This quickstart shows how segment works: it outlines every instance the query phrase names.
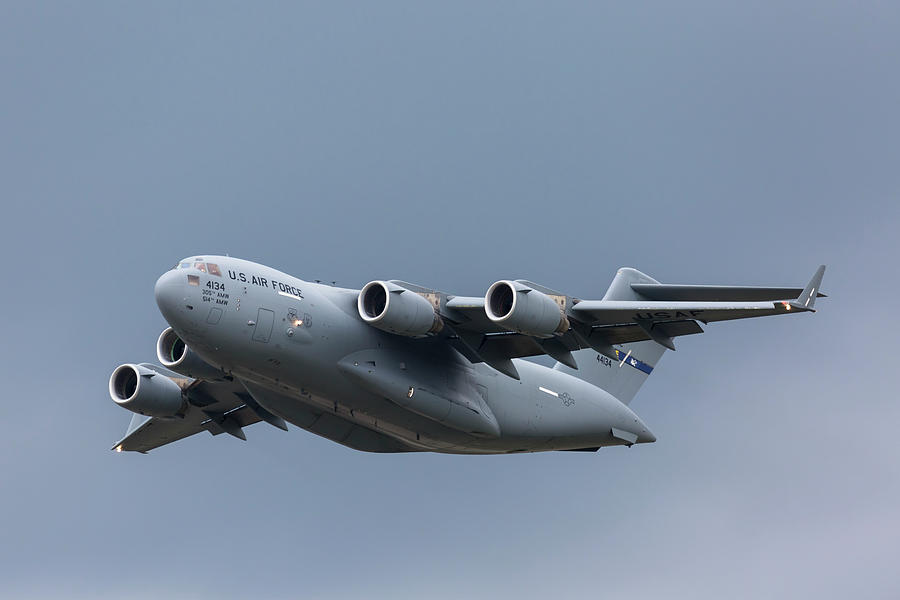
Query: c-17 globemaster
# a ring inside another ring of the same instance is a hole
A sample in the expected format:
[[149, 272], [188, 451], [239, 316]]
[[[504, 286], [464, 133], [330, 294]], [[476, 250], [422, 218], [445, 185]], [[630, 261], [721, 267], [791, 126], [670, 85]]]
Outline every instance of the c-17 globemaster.
[[[566, 450], [595, 450], [601, 447], [653, 442], [656, 438], [628, 405], [675, 337], [703, 332], [699, 323], [813, 311], [825, 268], [821, 265], [805, 288], [687, 285], [663, 284], [632, 268], [620, 268], [602, 300], [581, 300], [524, 280], [501, 280], [491, 285], [483, 297], [455, 296], [400, 281], [373, 281], [356, 291], [304, 281], [262, 265], [228, 256], [188, 257], [157, 279], [155, 300], [169, 327], [158, 337], [157, 356], [163, 367], [150, 364], [122, 364], [110, 375], [109, 392], [115, 403], [136, 413], [115, 450], [144, 452], [203, 431], [246, 439], [242, 428], [263, 421], [287, 431], [287, 422], [354, 449], [382, 453], [420, 451], [466, 454], [487, 454]], [[558, 362], [550, 368], [520, 358], [547, 354]]]

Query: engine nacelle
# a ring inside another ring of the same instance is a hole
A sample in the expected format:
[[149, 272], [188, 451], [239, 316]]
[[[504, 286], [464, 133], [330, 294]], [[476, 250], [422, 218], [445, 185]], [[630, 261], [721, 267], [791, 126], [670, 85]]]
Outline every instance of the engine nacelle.
[[206, 362], [186, 345], [171, 327], [164, 330], [158, 338], [157, 347], [157, 358], [163, 366], [185, 376], [206, 381], [219, 381], [224, 379], [224, 372]]
[[111, 398], [119, 405], [134, 412], [151, 417], [174, 417], [181, 411], [184, 405], [181, 388], [168, 377], [140, 365], [130, 364], [122, 364], [112, 374], [109, 381], [109, 390]]
[[358, 296], [358, 311], [361, 318], [370, 325], [388, 332], [414, 338], [431, 336], [441, 331], [443, 322], [431, 303], [419, 294], [392, 283], [383, 281], [373, 281], [365, 285]]
[[569, 323], [562, 308], [549, 296], [517, 281], [502, 280], [494, 283], [488, 290], [485, 296], [485, 312], [491, 321], [508, 330], [540, 338], [548, 338], [565, 333], [569, 328]]

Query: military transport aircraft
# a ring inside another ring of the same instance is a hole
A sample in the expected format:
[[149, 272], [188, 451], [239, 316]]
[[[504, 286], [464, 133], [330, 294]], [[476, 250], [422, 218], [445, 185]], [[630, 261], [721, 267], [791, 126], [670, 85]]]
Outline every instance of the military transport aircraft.
[[[287, 422], [356, 450], [385, 453], [419, 451], [467, 454], [486, 454], [566, 450], [592, 451], [607, 446], [653, 442], [656, 438], [628, 406], [666, 349], [674, 349], [673, 338], [703, 332], [700, 323], [813, 311], [825, 268], [821, 265], [805, 288], [686, 285], [663, 284], [632, 268], [620, 268], [602, 300], [581, 300], [524, 280], [501, 280], [491, 285], [483, 297], [455, 296], [400, 281], [372, 281], [358, 291], [310, 283], [262, 265], [228, 256], [188, 257], [157, 279], [155, 300], [169, 327], [158, 337], [157, 356], [162, 367], [149, 363], [119, 365], [109, 379], [109, 394], [117, 404], [137, 414], [114, 450], [145, 452], [203, 431], [246, 439], [242, 428], [261, 421], [287, 431]], [[552, 369], [520, 358], [545, 354], [558, 361]]]

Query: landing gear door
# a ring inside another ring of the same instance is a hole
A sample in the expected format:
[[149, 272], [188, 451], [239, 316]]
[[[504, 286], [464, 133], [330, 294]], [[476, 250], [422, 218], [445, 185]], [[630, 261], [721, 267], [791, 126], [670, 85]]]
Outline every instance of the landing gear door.
[[274, 312], [264, 308], [259, 308], [254, 332], [252, 338], [255, 341], [266, 343], [269, 341], [273, 327], [274, 321]]

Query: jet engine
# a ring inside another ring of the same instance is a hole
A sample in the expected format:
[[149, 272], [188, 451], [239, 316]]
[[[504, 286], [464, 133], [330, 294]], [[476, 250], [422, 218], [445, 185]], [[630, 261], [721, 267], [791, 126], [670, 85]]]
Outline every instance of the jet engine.
[[540, 338], [548, 338], [565, 333], [569, 328], [569, 323], [560, 305], [549, 296], [517, 281], [502, 280], [494, 283], [488, 290], [485, 297], [485, 312], [491, 321], [508, 330]]
[[388, 332], [414, 338], [426, 337], [440, 332], [443, 327], [443, 322], [430, 302], [421, 295], [393, 283], [382, 281], [373, 281], [365, 285], [358, 296], [358, 311], [361, 318], [370, 325]]
[[161, 364], [167, 368], [186, 376], [207, 381], [218, 381], [224, 379], [224, 372], [206, 362], [187, 346], [171, 327], [164, 330], [158, 338], [157, 347], [157, 357]]
[[109, 380], [109, 390], [111, 398], [118, 404], [127, 409], [140, 414], [153, 417], [172, 417], [180, 412], [184, 404], [181, 388], [168, 377], [141, 365], [129, 364], [123, 364], [114, 371]]

